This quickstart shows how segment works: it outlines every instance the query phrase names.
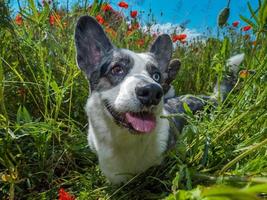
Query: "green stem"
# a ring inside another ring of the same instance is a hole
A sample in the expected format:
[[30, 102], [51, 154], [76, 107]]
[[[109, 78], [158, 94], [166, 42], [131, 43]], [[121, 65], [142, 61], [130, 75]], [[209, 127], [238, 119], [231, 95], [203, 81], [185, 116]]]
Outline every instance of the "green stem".
[[259, 149], [263, 146], [267, 144], [267, 139], [266, 139], [261, 142], [257, 144], [251, 148], [241, 154], [227, 164], [223, 167], [219, 173], [220, 174], [222, 174], [235, 164], [242, 159], [253, 152], [254, 150], [258, 150]]

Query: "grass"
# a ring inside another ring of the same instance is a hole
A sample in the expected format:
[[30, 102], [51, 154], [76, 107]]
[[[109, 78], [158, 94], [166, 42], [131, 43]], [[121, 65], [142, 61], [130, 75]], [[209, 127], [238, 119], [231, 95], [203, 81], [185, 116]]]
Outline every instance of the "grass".
[[[20, 9], [20, 16], [15, 20], [7, 2], [0, 1], [0, 53], [0, 199], [58, 199], [58, 188], [63, 188], [79, 199], [189, 199], [265, 199], [267, 192], [267, 89], [267, 40], [266, 35], [267, 0], [262, 1], [258, 12], [252, 11], [252, 19], [241, 18], [247, 23], [251, 25], [253, 30], [245, 32], [228, 24], [218, 31], [218, 37], [208, 36], [204, 43], [201, 38], [184, 45], [178, 42], [173, 57], [181, 59], [182, 67], [173, 84], [177, 94], [193, 93], [197, 94], [211, 92], [217, 77], [226, 73], [225, 64], [227, 58], [234, 54], [244, 52], [246, 58], [240, 68], [256, 72], [239, 78], [238, 82], [226, 101], [211, 112], [202, 112], [195, 116], [188, 115], [189, 122], [180, 137], [175, 149], [167, 154], [163, 164], [136, 176], [126, 184], [120, 187], [115, 187], [106, 182], [99, 169], [96, 156], [89, 150], [86, 139], [87, 123], [84, 107], [88, 94], [88, 84], [84, 76], [76, 67], [73, 34], [74, 27], [78, 17], [84, 14], [103, 15], [106, 22], [103, 26], [116, 46], [144, 52], [153, 39], [153, 34], [145, 33], [139, 28], [129, 31], [125, 20], [119, 12], [102, 12], [100, 3], [95, 2], [89, 10], [86, 5], [80, 6], [78, 4], [69, 10], [49, 5], [36, 5], [33, 0], [29, 0], [26, 7]], [[136, 25], [138, 19], [131, 19], [132, 25]], [[54, 23], [50, 21], [54, 15]]]

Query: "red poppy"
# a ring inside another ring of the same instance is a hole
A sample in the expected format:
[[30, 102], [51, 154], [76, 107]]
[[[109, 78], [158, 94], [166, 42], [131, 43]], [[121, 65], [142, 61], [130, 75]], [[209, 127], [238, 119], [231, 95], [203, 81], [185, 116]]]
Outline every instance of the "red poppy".
[[122, 1], [118, 3], [118, 6], [126, 9], [128, 8], [128, 4], [126, 2]]
[[241, 29], [244, 31], [249, 31], [252, 27], [249, 25], [245, 26]]
[[108, 27], [104, 30], [111, 35], [111, 36], [116, 37], [117, 35], [116, 31], [113, 29], [109, 27]]
[[234, 21], [232, 24], [233, 27], [237, 27], [239, 25], [239, 21]]
[[173, 42], [175, 42], [180, 41], [180, 42], [185, 40], [187, 37], [187, 35], [185, 34], [180, 34], [178, 35], [173, 35], [172, 38]]
[[246, 70], [241, 70], [239, 73], [240, 78], [244, 78], [243, 79], [248, 77], [249, 75], [249, 70], [248, 70], [244, 69]]
[[144, 39], [140, 39], [136, 41], [136, 44], [139, 46], [143, 46], [145, 42]]
[[50, 25], [53, 26], [55, 23], [55, 19], [54, 15], [50, 15], [49, 20]]
[[62, 188], [60, 188], [59, 193], [59, 200], [75, 200], [75, 197], [70, 194], [67, 192]]
[[136, 23], [132, 25], [132, 28], [133, 30], [141, 28], [140, 27], [140, 25], [137, 21]]
[[105, 12], [108, 11], [112, 11], [113, 9], [110, 4], [107, 4], [103, 5], [101, 9], [103, 9], [101, 10]]
[[52, 14], [54, 15], [50, 15], [49, 18], [49, 22], [51, 26], [55, 25], [55, 24], [60, 22], [60, 17], [61, 19], [60, 15], [56, 14]]
[[257, 46], [257, 41], [252, 41], [252, 45], [255, 46]]
[[135, 18], [137, 16], [138, 12], [135, 10], [133, 11], [131, 11], [130, 14], [132, 18]]
[[15, 21], [17, 25], [22, 25], [23, 21], [23, 19], [21, 15], [19, 14], [15, 17]]
[[105, 20], [104, 19], [101, 15], [97, 15], [96, 18], [96, 19], [100, 24], [104, 24]]

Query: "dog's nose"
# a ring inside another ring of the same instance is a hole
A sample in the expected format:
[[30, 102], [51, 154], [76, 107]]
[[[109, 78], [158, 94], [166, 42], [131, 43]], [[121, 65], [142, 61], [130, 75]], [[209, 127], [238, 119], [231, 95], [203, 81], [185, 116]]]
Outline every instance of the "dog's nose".
[[143, 86], [137, 86], [135, 90], [137, 97], [143, 105], [147, 106], [156, 105], [160, 102], [161, 98], [163, 95], [163, 91], [161, 87], [156, 84], [154, 84], [150, 83], [152, 84], [147, 84]]

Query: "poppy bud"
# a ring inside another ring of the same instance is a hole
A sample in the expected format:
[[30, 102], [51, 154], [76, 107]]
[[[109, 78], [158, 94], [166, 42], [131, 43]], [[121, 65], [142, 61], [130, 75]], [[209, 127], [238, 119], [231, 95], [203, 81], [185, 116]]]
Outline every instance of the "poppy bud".
[[218, 18], [218, 23], [219, 27], [223, 27], [226, 23], [229, 17], [230, 13], [230, 9], [229, 7], [225, 7], [224, 9], [220, 11]]

